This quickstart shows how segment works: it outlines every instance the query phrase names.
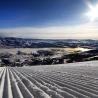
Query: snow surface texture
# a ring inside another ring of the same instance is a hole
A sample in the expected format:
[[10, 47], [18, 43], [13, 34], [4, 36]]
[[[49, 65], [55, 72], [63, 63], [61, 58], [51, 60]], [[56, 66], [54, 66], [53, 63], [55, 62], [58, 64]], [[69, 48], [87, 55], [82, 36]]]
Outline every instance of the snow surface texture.
[[0, 98], [98, 98], [98, 61], [89, 61], [91, 62], [75, 63], [61, 65], [45, 66], [21, 67], [21, 68], [14, 67], [14, 68], [7, 67], [5, 68], [1, 67], [0, 70]]

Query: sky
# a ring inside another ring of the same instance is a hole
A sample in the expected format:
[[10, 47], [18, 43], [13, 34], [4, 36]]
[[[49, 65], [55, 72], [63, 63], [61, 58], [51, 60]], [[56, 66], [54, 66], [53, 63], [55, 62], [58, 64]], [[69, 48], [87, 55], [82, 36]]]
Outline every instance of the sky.
[[[97, 19], [98, 17], [93, 17], [96, 18], [92, 23], [90, 20], [90, 18], [92, 15], [87, 16], [86, 13], [89, 12], [90, 8], [89, 7], [90, 3], [94, 8], [98, 2], [98, 0], [0, 0], [0, 36], [3, 37], [17, 37], [21, 38], [46, 39], [98, 39], [98, 29], [97, 24], [98, 26]], [[98, 16], [98, 14], [95, 15]]]

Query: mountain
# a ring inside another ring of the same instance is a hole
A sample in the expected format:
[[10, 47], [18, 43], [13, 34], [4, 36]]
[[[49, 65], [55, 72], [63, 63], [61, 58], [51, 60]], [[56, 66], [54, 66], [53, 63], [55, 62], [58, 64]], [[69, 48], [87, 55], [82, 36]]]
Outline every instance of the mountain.
[[32, 39], [18, 38], [9, 37], [3, 38], [5, 37], [0, 37], [0, 48], [6, 47], [7, 48], [12, 48], [10, 47], [14, 48], [12, 47], [17, 48], [40, 48], [55, 47], [75, 47], [79, 46], [86, 47], [96, 47], [97, 49], [98, 45], [98, 40], [92, 40], [86, 39], [88, 40], [81, 40], [71, 39], [67, 39], [63, 40], [65, 39], [62, 40], [58, 39], [60, 40], [56, 39], [57, 40], [49, 39]]

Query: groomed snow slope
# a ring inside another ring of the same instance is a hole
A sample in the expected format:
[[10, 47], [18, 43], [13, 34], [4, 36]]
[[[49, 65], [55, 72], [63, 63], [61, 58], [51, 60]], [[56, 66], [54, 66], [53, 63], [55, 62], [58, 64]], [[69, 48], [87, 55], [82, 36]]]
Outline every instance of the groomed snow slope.
[[7, 67], [5, 68], [1, 67], [0, 70], [0, 98], [98, 98], [98, 61], [92, 61], [90, 62], [76, 63], [60, 65], [56, 65], [50, 66], [52, 65], [46, 66], [39, 66], [29, 67], [13, 68]]

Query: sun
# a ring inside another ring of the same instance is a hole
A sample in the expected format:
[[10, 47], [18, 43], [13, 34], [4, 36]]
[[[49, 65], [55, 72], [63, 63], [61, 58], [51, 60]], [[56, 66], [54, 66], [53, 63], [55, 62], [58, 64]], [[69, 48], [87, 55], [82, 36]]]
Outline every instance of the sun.
[[92, 22], [98, 19], [98, 4], [97, 4], [94, 6], [90, 4], [88, 4], [89, 10], [86, 14], [90, 20]]

